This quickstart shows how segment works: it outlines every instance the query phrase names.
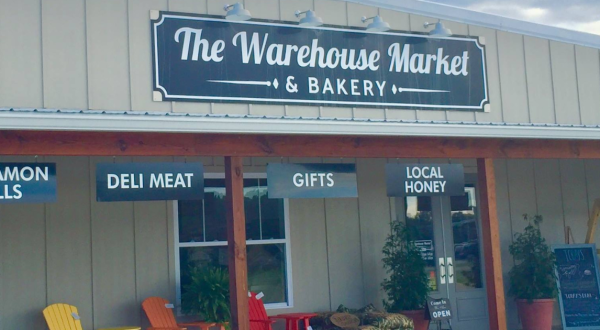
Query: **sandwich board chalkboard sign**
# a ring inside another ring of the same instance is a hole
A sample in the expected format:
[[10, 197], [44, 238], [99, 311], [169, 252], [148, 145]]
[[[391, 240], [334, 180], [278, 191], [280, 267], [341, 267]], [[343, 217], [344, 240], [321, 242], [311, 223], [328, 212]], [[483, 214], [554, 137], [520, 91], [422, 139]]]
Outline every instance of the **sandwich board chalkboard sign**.
[[573, 244], [571, 245], [554, 245], [552, 248], [556, 256], [557, 266], [556, 264], [557, 282], [559, 289], [559, 298], [560, 308], [563, 325], [563, 329], [583, 329], [587, 330], [600, 329], [600, 279], [598, 271], [598, 261], [595, 244]]
[[452, 314], [451, 307], [449, 300], [445, 298], [435, 299], [428, 297], [427, 300], [426, 313], [426, 317], [433, 322], [438, 322], [444, 320], [448, 320], [452, 318]]

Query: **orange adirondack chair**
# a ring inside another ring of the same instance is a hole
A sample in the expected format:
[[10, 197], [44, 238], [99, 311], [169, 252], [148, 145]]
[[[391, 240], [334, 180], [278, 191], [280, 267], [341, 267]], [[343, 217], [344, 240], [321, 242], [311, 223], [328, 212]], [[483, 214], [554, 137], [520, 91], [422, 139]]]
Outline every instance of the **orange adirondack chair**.
[[264, 304], [260, 296], [257, 299], [257, 294], [249, 291], [249, 302], [248, 304], [249, 312], [250, 330], [272, 330], [272, 324], [277, 321], [270, 319], [267, 314], [265, 309]]
[[216, 323], [202, 322], [177, 323], [172, 310], [173, 308], [171, 304], [165, 299], [158, 297], [151, 297], [144, 300], [142, 307], [146, 314], [150, 322], [151, 326], [148, 330], [186, 330], [187, 327], [197, 327], [203, 330], [207, 330], [211, 327], [218, 326], [222, 326]]

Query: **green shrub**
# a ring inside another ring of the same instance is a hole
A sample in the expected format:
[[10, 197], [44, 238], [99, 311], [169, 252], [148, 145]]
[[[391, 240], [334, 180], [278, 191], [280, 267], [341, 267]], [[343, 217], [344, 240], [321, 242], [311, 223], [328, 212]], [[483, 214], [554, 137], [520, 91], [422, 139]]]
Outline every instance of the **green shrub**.
[[187, 314], [200, 316], [203, 321], [222, 323], [230, 321], [229, 286], [229, 278], [227, 269], [223, 268], [207, 266], [205, 267], [195, 266], [190, 268], [189, 275], [189, 283], [183, 287], [182, 302], [182, 311]]
[[523, 233], [517, 233], [514, 235], [515, 241], [509, 246], [509, 252], [513, 256], [515, 264], [509, 273], [509, 277], [510, 285], [509, 294], [518, 299], [526, 299], [530, 302], [534, 299], [548, 299], [555, 298], [558, 292], [557, 288], [555, 271], [556, 257], [542, 236], [539, 227], [540, 224], [543, 220], [542, 216], [538, 215], [531, 217], [526, 214], [523, 217], [528, 223]]
[[425, 269], [426, 263], [423, 259], [419, 250], [412, 242], [414, 236], [406, 225], [398, 220], [392, 223], [392, 229], [390, 234], [387, 238], [383, 250], [383, 259], [384, 267], [389, 277], [383, 281], [381, 285], [384, 290], [387, 294], [387, 299], [382, 302], [388, 312], [396, 312], [410, 310], [415, 310], [424, 308], [430, 289], [428, 276]]

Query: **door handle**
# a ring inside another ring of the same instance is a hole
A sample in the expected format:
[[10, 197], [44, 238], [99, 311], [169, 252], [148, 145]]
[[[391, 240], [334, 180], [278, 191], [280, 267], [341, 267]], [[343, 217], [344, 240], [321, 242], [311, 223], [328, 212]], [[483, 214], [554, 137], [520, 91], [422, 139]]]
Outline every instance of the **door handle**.
[[440, 284], [446, 284], [446, 267], [444, 263], [444, 258], [439, 258], [439, 262], [440, 280]]
[[448, 274], [448, 282], [449, 284], [453, 284], [454, 282], [454, 272], [453, 261], [451, 257], [449, 257], [447, 258]]

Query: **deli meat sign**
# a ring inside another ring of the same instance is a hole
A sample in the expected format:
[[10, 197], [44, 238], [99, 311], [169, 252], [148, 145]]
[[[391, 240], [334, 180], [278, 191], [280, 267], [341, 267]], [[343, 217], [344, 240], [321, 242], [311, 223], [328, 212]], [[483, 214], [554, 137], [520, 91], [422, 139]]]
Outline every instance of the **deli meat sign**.
[[154, 73], [154, 100], [159, 101], [168, 100], [218, 102], [246, 102], [327, 105], [353, 105], [360, 106], [447, 109], [484, 111], [488, 100], [485, 72], [485, 49], [482, 40], [470, 37], [440, 38], [396, 32], [376, 33], [333, 27], [306, 28], [295, 25], [262, 21], [232, 22], [214, 17], [187, 15], [165, 12], [153, 12], [155, 18], [152, 22]]

